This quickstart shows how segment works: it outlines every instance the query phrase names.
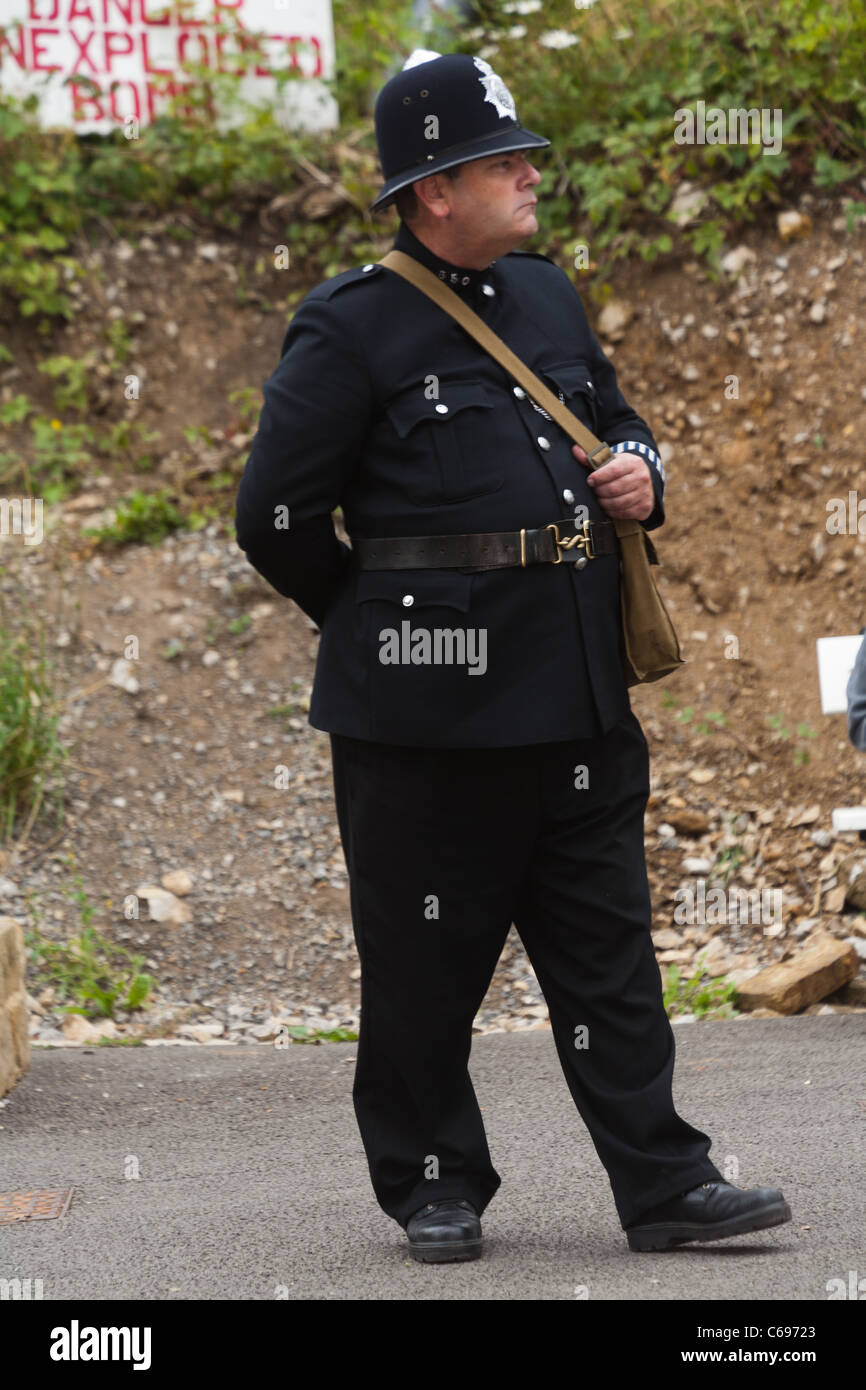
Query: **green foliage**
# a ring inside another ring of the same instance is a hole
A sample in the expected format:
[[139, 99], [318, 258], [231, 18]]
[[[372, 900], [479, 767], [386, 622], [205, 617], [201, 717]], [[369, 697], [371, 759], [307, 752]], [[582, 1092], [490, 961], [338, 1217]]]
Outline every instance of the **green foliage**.
[[84, 528], [83, 535], [93, 536], [101, 545], [119, 545], [129, 542], [157, 542], [174, 530], [187, 528], [188, 521], [170, 500], [170, 494], [163, 490], [152, 493], [134, 492], [118, 504], [114, 523], [98, 528]]
[[323, 1042], [337, 1042], [358, 1041], [358, 1034], [349, 1029], [341, 1028], [330, 1030], [316, 1030], [300, 1025], [281, 1025], [283, 1036], [290, 1038], [293, 1042], [309, 1044]]
[[[710, 710], [700, 719], [690, 726], [693, 731], [703, 735], [708, 735], [727, 725], [727, 720], [723, 713], [717, 710]], [[662, 707], [676, 711], [674, 717], [678, 723], [685, 726], [690, 724], [694, 713], [694, 707], [689, 705], [677, 710], [678, 699], [667, 690], [662, 697]]]
[[66, 291], [66, 281], [82, 274], [82, 266], [65, 252], [81, 223], [82, 212], [78, 196], [83, 167], [81, 151], [73, 134], [41, 132], [35, 120], [35, 96], [19, 101], [5, 94], [0, 97], [0, 297], [5, 292], [17, 302], [19, 312], [26, 318], [38, 313], [72, 318], [73, 305]]
[[[238, 78], [190, 64], [185, 89], [161, 116], [129, 140], [120, 127], [107, 136], [78, 137], [71, 131], [42, 131], [35, 121], [34, 102], [0, 94], [0, 295], [13, 300], [22, 316], [71, 317], [76, 310], [68, 285], [84, 275], [82, 234], [96, 217], [132, 237], [140, 217], [168, 215], [166, 233], [186, 242], [195, 234], [173, 218], [193, 214], [197, 226], [234, 231], [314, 165], [337, 178], [348, 197], [344, 210], [321, 221], [292, 220], [279, 231], [295, 263], [322, 279], [376, 251], [371, 242], [389, 224], [371, 221], [367, 208], [379, 184], [372, 116], [375, 94], [414, 45], [486, 54], [516, 95], [522, 122], [550, 138], [551, 146], [532, 155], [546, 176], [540, 207], [545, 247], [558, 245], [570, 262], [580, 218], [603, 274], [617, 258], [636, 253], [646, 262], [683, 248], [714, 266], [726, 237], [759, 214], [787, 202], [809, 185], [856, 194], [866, 166], [866, 84], [863, 77], [866, 7], [835, 0], [779, 0], [772, 6], [741, 0], [735, 5], [706, 5], [703, 0], [629, 0], [577, 9], [569, 0], [554, 0], [523, 16], [504, 0], [484, 0], [473, 28], [442, 11], [428, 33], [413, 27], [411, 2], [392, 6], [335, 0], [336, 76], [329, 84], [341, 115], [338, 132], [285, 132], [270, 105], [257, 109], [241, 99]], [[723, 110], [783, 110], [783, 146], [778, 154], [763, 154], [761, 144], [677, 144], [675, 113], [700, 101]], [[680, 227], [672, 215], [673, 196], [685, 180], [706, 196], [695, 219]], [[109, 330], [117, 364], [129, 351], [124, 327], [116, 320]], [[849, 231], [866, 211], [853, 197], [847, 212]], [[561, 47], [540, 42], [557, 29], [566, 38]], [[236, 293], [243, 304], [252, 293], [240, 274]], [[224, 9], [223, 32], [235, 22]], [[295, 80], [287, 67], [277, 82]]]
[[[29, 419], [30, 438], [24, 447], [0, 452], [0, 474], [8, 488], [11, 478], [18, 477], [26, 488], [49, 504], [61, 501], [76, 489], [83, 471], [90, 469], [97, 459], [114, 468], [124, 463], [141, 471], [150, 471], [154, 465], [153, 454], [139, 452], [139, 447], [161, 440], [160, 432], [149, 430], [139, 422], [121, 420], [100, 431], [85, 422], [66, 423], [55, 417], [38, 413], [27, 397], [20, 393], [0, 407], [0, 423], [13, 424]], [[80, 382], [74, 368], [57, 367], [58, 363], [69, 363], [71, 359], [55, 357], [50, 374], [59, 377], [66, 374], [68, 379], [55, 388], [55, 394], [66, 397], [70, 406], [77, 408]]]
[[20, 393], [0, 405], [0, 423], [6, 424], [22, 422], [32, 412], [34, 408], [26, 396]]
[[851, 169], [847, 163], [833, 159], [823, 151], [819, 151], [815, 160], [815, 182], [818, 187], [827, 188], [832, 188], [841, 183], [847, 182], [851, 176]]
[[110, 321], [104, 334], [110, 348], [110, 365], [120, 367], [125, 363], [131, 350], [131, 338], [129, 330], [123, 319], [115, 318]]
[[236, 431], [251, 430], [256, 424], [263, 404], [263, 395], [260, 387], [241, 387], [231, 391], [228, 396], [229, 402], [236, 406], [237, 417], [235, 421]]
[[694, 725], [696, 731], [703, 734], [707, 734], [715, 730], [726, 726], [727, 720], [721, 711], [711, 710], [706, 713], [705, 718]]
[[[805, 723], [801, 721], [795, 727], [795, 746], [792, 750], [793, 759], [796, 765], [801, 766], [808, 764], [810, 760], [810, 754], [808, 749], [805, 745], [805, 741], [814, 739], [818, 737], [818, 733]], [[771, 736], [774, 741], [790, 741], [794, 736], [789, 728], [785, 724], [782, 714], [777, 713], [772, 715], [765, 715], [765, 721], [772, 732]]]
[[216, 443], [209, 428], [204, 425], [197, 425], [184, 427], [183, 432], [185, 438], [192, 446], [200, 442], [211, 449]]
[[737, 1013], [735, 1002], [737, 994], [736, 984], [721, 977], [708, 977], [703, 968], [705, 964], [705, 953], [695, 963], [695, 974], [690, 977], [682, 976], [675, 963], [668, 967], [663, 984], [664, 1005], [669, 1017], [682, 1013], [692, 1013], [697, 1017], [732, 1017]]
[[[36, 929], [25, 932], [25, 942], [29, 953], [35, 987], [53, 986], [61, 1011], [70, 1014], [77, 1013], [89, 1018], [114, 1017], [116, 1007], [131, 1013], [143, 1007], [153, 984], [151, 977], [142, 971], [145, 957], [133, 954], [98, 934], [93, 927], [85, 925], [79, 934], [64, 942], [53, 941]], [[70, 1004], [61, 1002], [68, 999], [76, 1001]]]
[[57, 355], [46, 358], [38, 364], [38, 370], [46, 374], [58, 382], [54, 392], [54, 402], [58, 410], [62, 411], [73, 408], [81, 412], [85, 411], [88, 401], [88, 386], [95, 362], [95, 355], [90, 353], [77, 359], [66, 355]]
[[[77, 474], [91, 463], [92, 429], [85, 424], [74, 424], [64, 425], [56, 419], [40, 415], [32, 421], [32, 444], [34, 463], [34, 475], [42, 481], [41, 491], [46, 500], [52, 502], [67, 492], [62, 485], [64, 478]], [[48, 484], [60, 484], [60, 493], [53, 492]]]
[[[610, 262], [635, 247], [650, 260], [664, 248], [651, 245], [671, 222], [671, 202], [678, 185], [687, 180], [707, 195], [699, 217], [675, 233], [693, 252], [713, 263], [729, 229], [753, 220], [759, 208], [777, 206], [811, 180], [829, 188], [858, 181], [864, 169], [866, 110], [863, 57], [866, 46], [866, 9], [820, 0], [781, 0], [771, 8], [749, 0], [733, 6], [706, 5], [697, 0], [620, 4], [614, 13], [601, 3], [579, 10], [561, 0], [521, 19], [522, 34], [507, 36], [514, 17], [500, 0], [484, 5], [488, 35], [499, 45], [492, 61], [519, 95], [521, 119], [553, 141], [556, 193], [542, 202], [542, 214], [569, 237], [575, 203], [593, 224], [593, 259]], [[723, 109], [783, 109], [783, 143], [780, 153], [763, 155], [760, 144], [678, 144], [673, 140], [674, 113], [698, 102]], [[571, 46], [544, 50], [537, 38], [555, 28], [579, 40]]]
[[103, 456], [116, 462], [119, 455], [125, 455], [134, 468], [143, 472], [151, 471], [154, 466], [154, 458], [150, 453], [138, 453], [138, 446], [144, 446], [158, 442], [162, 437], [159, 431], [152, 431], [140, 422], [134, 422], [124, 419], [113, 424], [103, 433], [95, 435], [95, 447]]
[[846, 231], [849, 236], [854, 230], [856, 225], [866, 217], [866, 203], [852, 201], [847, 206], [845, 211], [846, 223]]
[[297, 679], [293, 679], [288, 692], [289, 698], [286, 703], [269, 707], [266, 712], [268, 717], [277, 718], [286, 718], [297, 717], [308, 711], [310, 702], [309, 695], [304, 693], [305, 689], [303, 682]]
[[791, 735], [790, 730], [784, 726], [782, 714], [776, 714], [774, 715], [765, 715], [765, 721], [770, 729], [774, 731], [774, 738], [789, 739]]
[[[95, 911], [84, 889], [80, 875], [73, 874], [74, 890], [64, 887], [63, 894], [77, 906], [82, 925], [80, 933], [65, 942], [58, 942], [46, 936], [37, 925], [24, 934], [35, 988], [52, 987], [64, 1013], [79, 1013], [90, 1018], [113, 1017], [116, 1006], [130, 1012], [143, 1008], [154, 982], [142, 969], [144, 958], [114, 944], [98, 934], [91, 924]], [[35, 893], [29, 895], [34, 916], [39, 916], [34, 900], [42, 895]], [[67, 856], [70, 865], [75, 861], [71, 851]], [[67, 999], [73, 1000], [69, 1005], [61, 1002]]]
[[734, 835], [735, 843], [726, 846], [718, 853], [707, 881], [714, 886], [720, 886], [726, 890], [732, 878], [747, 857], [740, 838], [740, 833], [734, 830], [735, 817], [729, 817], [727, 827], [728, 833]]
[[[40, 624], [37, 632], [9, 631], [0, 625], [0, 838], [11, 839], [18, 818], [27, 812], [28, 818], [22, 834], [26, 835], [38, 815], [49, 783], [62, 769], [69, 755], [56, 736], [61, 712], [55, 693], [55, 672], [45, 655], [45, 624]], [[58, 825], [62, 820], [62, 794], [58, 776], [54, 788]]]
[[93, 428], [83, 423], [65, 425], [58, 418], [37, 413], [25, 395], [18, 395], [0, 408], [0, 422], [19, 423], [29, 416], [30, 438], [26, 448], [0, 451], [0, 476], [8, 489], [13, 478], [18, 478], [29, 493], [40, 496], [47, 505], [62, 500], [70, 492], [70, 484], [91, 462], [95, 436]]
[[742, 863], [745, 857], [742, 845], [728, 846], [720, 852], [716, 860], [709, 881], [726, 889], [730, 881]]
[[[388, 5], [370, 3], [366, 0], [331, 0], [336, 42], [336, 78], [330, 89], [339, 104], [342, 121], [347, 123], [369, 122], [377, 92], [390, 75], [399, 70], [411, 47], [422, 44], [421, 35], [411, 27], [412, 5], [407, 3]], [[444, 52], [458, 46], [456, 42], [446, 47], [425, 37], [422, 46]], [[449, 34], [447, 19], [441, 30], [443, 36]]]

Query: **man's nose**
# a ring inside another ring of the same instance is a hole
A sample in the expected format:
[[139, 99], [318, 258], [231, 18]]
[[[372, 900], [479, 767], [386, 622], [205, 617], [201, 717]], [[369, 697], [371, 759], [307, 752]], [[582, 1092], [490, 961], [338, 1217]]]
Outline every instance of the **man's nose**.
[[535, 186], [541, 180], [542, 176], [540, 172], [526, 160], [523, 178], [530, 186]]

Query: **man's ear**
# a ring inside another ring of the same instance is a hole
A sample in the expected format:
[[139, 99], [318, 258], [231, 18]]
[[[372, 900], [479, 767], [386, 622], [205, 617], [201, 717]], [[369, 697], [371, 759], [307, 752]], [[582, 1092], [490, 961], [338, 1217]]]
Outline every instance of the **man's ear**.
[[449, 182], [442, 173], [433, 173], [417, 181], [412, 185], [419, 200], [425, 208], [435, 216], [442, 217], [448, 215], [449, 209], [443, 194], [445, 187]]

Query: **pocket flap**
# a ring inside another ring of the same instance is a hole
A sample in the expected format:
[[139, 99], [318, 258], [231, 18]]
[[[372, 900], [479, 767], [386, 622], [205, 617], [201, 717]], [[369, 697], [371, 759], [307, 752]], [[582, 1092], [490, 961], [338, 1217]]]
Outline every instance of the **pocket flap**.
[[[469, 612], [473, 575], [456, 571], [428, 570], [402, 571], [361, 571], [358, 577], [355, 600], [359, 603], [374, 600], [390, 602], [401, 608], [408, 618], [418, 607], [433, 606], [449, 607]], [[402, 601], [407, 597], [413, 598], [409, 605]]]
[[588, 364], [578, 361], [555, 362], [540, 368], [540, 374], [553, 380], [558, 388], [567, 396], [577, 391], [582, 392], [592, 399], [597, 399], [596, 390]]
[[426, 399], [422, 385], [415, 386], [398, 394], [386, 407], [386, 411], [399, 437], [405, 437], [420, 421], [446, 422], [461, 410], [472, 407], [492, 408], [492, 403], [484, 382], [480, 380], [464, 380], [452, 382], [440, 379], [438, 399]]

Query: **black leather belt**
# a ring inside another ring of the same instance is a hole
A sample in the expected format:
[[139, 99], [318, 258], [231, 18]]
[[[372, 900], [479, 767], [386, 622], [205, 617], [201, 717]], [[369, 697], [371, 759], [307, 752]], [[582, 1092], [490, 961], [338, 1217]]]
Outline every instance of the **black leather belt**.
[[547, 562], [557, 564], [570, 560], [579, 570], [598, 555], [616, 555], [619, 549], [614, 524], [610, 521], [577, 522], [572, 517], [544, 526], [509, 532], [417, 537], [353, 538], [353, 551], [362, 570], [453, 568], [469, 571], [521, 567]]

